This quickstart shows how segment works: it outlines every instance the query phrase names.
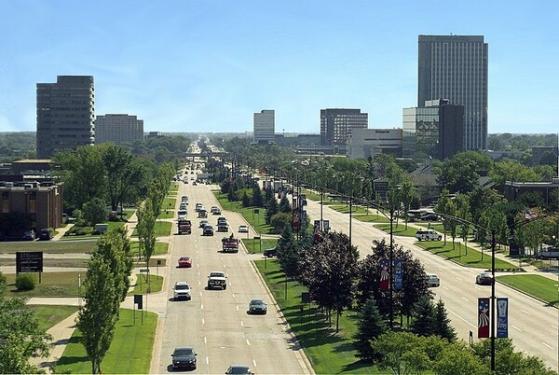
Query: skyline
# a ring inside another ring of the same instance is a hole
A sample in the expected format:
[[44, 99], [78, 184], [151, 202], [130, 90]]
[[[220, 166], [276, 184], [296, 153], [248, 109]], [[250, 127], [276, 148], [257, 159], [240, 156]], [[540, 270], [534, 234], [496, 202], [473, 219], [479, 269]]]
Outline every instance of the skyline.
[[559, 98], [556, 58], [559, 54], [559, 36], [553, 17], [559, 6], [550, 1], [534, 5], [508, 1], [506, 14], [498, 1], [487, 5], [480, 1], [449, 5], [441, 10], [434, 1], [417, 4], [403, 1], [372, 6], [365, 2], [338, 4], [310, 1], [303, 4], [284, 2], [280, 5], [251, 2], [232, 4], [216, 1], [169, 2], [164, 5], [132, 2], [76, 4], [66, 1], [50, 2], [1, 2], [2, 13], [8, 15], [0, 28], [0, 39], [8, 58], [0, 66], [0, 131], [36, 131], [36, 83], [56, 81], [56, 75], [93, 75], [95, 79], [96, 114], [125, 113], [136, 115], [145, 120], [145, 131], [180, 132], [252, 132], [252, 113], [265, 109], [276, 110], [276, 133], [320, 133], [320, 108], [358, 108], [369, 114], [369, 128], [402, 127], [402, 108], [414, 106], [417, 101], [417, 39], [419, 34], [440, 35], [484, 35], [489, 47], [488, 133], [555, 133], [558, 129], [552, 106]]

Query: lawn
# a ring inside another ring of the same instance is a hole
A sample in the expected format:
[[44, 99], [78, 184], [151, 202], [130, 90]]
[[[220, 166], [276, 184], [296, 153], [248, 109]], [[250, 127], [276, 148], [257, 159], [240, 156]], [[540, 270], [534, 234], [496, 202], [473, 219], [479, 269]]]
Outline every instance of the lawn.
[[32, 241], [10, 242], [0, 242], [0, 254], [14, 254], [18, 251], [42, 251], [46, 253], [64, 254], [65, 253], [91, 253], [96, 247], [96, 238], [88, 241], [63, 241], [65, 242], [57, 241]]
[[364, 214], [353, 216], [354, 219], [365, 222], [382, 223], [386, 223], [390, 221], [384, 217], [385, 216], [369, 213], [368, 215]]
[[[101, 368], [103, 373], [141, 373], [145, 374], [149, 372], [157, 318], [156, 313], [144, 312], [143, 325], [141, 321], [141, 312], [135, 311], [135, 325], [133, 318], [133, 310], [127, 309], [120, 309], [120, 318], [117, 323], [112, 343], [102, 363]], [[80, 341], [80, 332], [76, 330], [68, 343], [62, 357], [57, 361], [55, 373], [91, 373], [91, 363], [88, 359], [86, 352]]]
[[[405, 223], [400, 223], [399, 222], [397, 226], [395, 222], [393, 225], [393, 234], [399, 236], [415, 237], [415, 235], [417, 231], [417, 229], [413, 227], [408, 225], [407, 230], [405, 227]], [[379, 225], [374, 225], [375, 227], [388, 233], [390, 232], [390, 224], [377, 224]]]
[[[242, 239], [242, 241], [249, 253], [253, 254], [256, 253], [260, 253], [260, 240], [250, 239]], [[274, 248], [277, 244], [278, 239], [262, 239], [261, 242], [261, 248], [262, 252], [267, 249]]]
[[[319, 192], [315, 192], [307, 189], [303, 189], [303, 194], [305, 194], [306, 198], [315, 201], [320, 202], [320, 194]], [[340, 203], [327, 196], [327, 194], [323, 194], [323, 204], [325, 205], [329, 205], [331, 204]]]
[[48, 330], [53, 326], [66, 318], [78, 310], [77, 306], [53, 305], [30, 305], [31, 310], [33, 310], [34, 314], [38, 321], [40, 329]]
[[[337, 204], [335, 205], [330, 205], [329, 207], [337, 211], [345, 214], [349, 214], [349, 205], [341, 204], [343, 205]], [[367, 211], [366, 207], [354, 205], [352, 207], [352, 215], [366, 215]]]
[[162, 209], [160, 215], [156, 218], [159, 219], [170, 219], [174, 218], [174, 213], [175, 211], [171, 209], [167, 210], [168, 209]]
[[172, 197], [168, 196], [166, 197], [165, 197], [161, 206], [161, 209], [162, 211], [166, 209], [173, 210], [175, 209], [176, 205], [176, 197]]
[[557, 306], [559, 305], [558, 283], [557, 280], [553, 280], [543, 276], [526, 274], [527, 275], [513, 275], [497, 276], [496, 279], [499, 282], [511, 287], [519, 290], [535, 298]]
[[[445, 233], [444, 226], [442, 223], [437, 223], [423, 222], [421, 223], [413, 223], [416, 225], [434, 230], [441, 233]], [[470, 226], [468, 229], [468, 234], [472, 236], [474, 232], [472, 227]], [[457, 225], [457, 236], [459, 236], [461, 232], [461, 227]], [[450, 236], [450, 232], [446, 231], [447, 235]]]
[[[145, 274], [136, 274], [137, 280], [136, 278], [136, 283], [133, 291], [128, 293], [129, 295], [140, 294], [147, 294], [147, 289], [148, 281]], [[150, 280], [150, 293], [156, 293], [161, 291], [163, 282], [163, 277], [156, 275], [150, 275], [149, 282]]]
[[[16, 296], [21, 297], [77, 297], [78, 293], [78, 273], [74, 272], [43, 272], [41, 285], [38, 283], [39, 273], [34, 273], [32, 274], [36, 281], [35, 288], [29, 291], [17, 291], [15, 284], [16, 274], [5, 274], [7, 281], [7, 286], [5, 294], [14, 297]], [[85, 271], [81, 273], [81, 280], [83, 284], [86, 273]]]
[[179, 183], [175, 182], [170, 183], [169, 192], [171, 194], [178, 192], [179, 188]]
[[[253, 229], [259, 233], [272, 234], [272, 227], [265, 223], [266, 208], [246, 207], [242, 207], [242, 203], [239, 201], [230, 202], [227, 198], [227, 194], [223, 194], [218, 191], [213, 191], [223, 209], [239, 213], [244, 217], [253, 228]], [[255, 215], [254, 213], [254, 209], [258, 209], [259, 213]]]
[[[155, 245], [154, 253], [151, 255], [160, 255], [167, 254], [169, 245], [168, 243], [160, 242], [156, 242]], [[137, 256], [139, 249], [139, 242], [135, 241], [131, 241], [131, 252], [133, 256], [137, 257]]]
[[[460, 243], [456, 243], [454, 249], [451, 241], [447, 241], [447, 245], [444, 245], [444, 241], [424, 241], [415, 243], [420, 247], [442, 257], [446, 258], [466, 267], [486, 269], [491, 269], [491, 256], [490, 252], [484, 252], [483, 257], [481, 252], [468, 247], [466, 256], [465, 251], [465, 246]], [[519, 269], [514, 265], [501, 259], [495, 258], [495, 267], [499, 270], [510, 271]]]
[[316, 374], [377, 374], [382, 373], [374, 367], [359, 361], [352, 344], [357, 325], [356, 313], [347, 310], [340, 318], [340, 332], [336, 335], [334, 325], [330, 327], [326, 321], [319, 316], [318, 309], [312, 305], [307, 305], [303, 311], [300, 310], [301, 293], [307, 289], [295, 281], [288, 281], [288, 299], [284, 299], [285, 283], [284, 273], [280, 270], [279, 263], [275, 260], [260, 260], [255, 263], [281, 308], [284, 315], [288, 321], [293, 332], [297, 337], [312, 365]]
[[[171, 233], [172, 224], [171, 222], [161, 221], [156, 221], [154, 229], [154, 232], [156, 237], [160, 237], [169, 236]], [[132, 235], [133, 236], [137, 237], [138, 236], [137, 229], [138, 228], [135, 228]]]

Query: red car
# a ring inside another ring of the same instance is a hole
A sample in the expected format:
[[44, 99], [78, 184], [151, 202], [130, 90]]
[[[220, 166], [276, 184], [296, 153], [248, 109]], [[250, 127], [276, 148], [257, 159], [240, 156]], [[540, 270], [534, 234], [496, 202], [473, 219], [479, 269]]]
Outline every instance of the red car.
[[178, 261], [178, 267], [180, 268], [184, 267], [188, 268], [192, 267], [192, 261], [190, 257], [182, 256], [184, 257], [180, 257]]

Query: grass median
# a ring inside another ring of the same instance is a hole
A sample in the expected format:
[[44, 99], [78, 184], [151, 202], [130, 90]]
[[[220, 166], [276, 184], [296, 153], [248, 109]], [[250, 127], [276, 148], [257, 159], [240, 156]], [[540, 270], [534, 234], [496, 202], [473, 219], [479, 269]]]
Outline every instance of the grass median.
[[59, 254], [72, 253], [91, 253], [96, 247], [97, 239], [92, 239], [88, 241], [77, 241], [73, 242], [69, 241], [39, 241], [17, 242], [0, 242], [0, 254], [14, 254], [19, 251], [42, 251], [45, 253]]
[[176, 197], [166, 196], [168, 197], [165, 197], [162, 203], [161, 208], [162, 211], [166, 209], [170, 210], [174, 210], [176, 205]]
[[[160, 242], [156, 242], [155, 245], [154, 253], [151, 255], [162, 255], [167, 254], [169, 245], [168, 243]], [[131, 252], [133, 256], [137, 256], [139, 251], [139, 242], [137, 241], [132, 241], [131, 244]]]
[[380, 374], [381, 372], [375, 367], [360, 361], [356, 356], [357, 352], [353, 346], [353, 338], [357, 329], [357, 318], [354, 311], [346, 311], [340, 318], [340, 331], [336, 335], [334, 326], [329, 326], [315, 306], [307, 305], [301, 312], [301, 293], [308, 290], [297, 281], [288, 281], [287, 286], [287, 299], [285, 299], [285, 278], [277, 260], [260, 260], [254, 262], [274, 296], [289, 324], [291, 329], [299, 341], [317, 374]]
[[75, 306], [55, 305], [29, 305], [39, 323], [39, 328], [42, 329], [47, 330], [58, 323], [77, 311], [79, 309]]
[[[136, 274], [136, 283], [132, 292], [127, 293], [130, 295], [139, 294], [143, 295], [147, 294], [148, 280], [145, 274]], [[149, 279], [150, 289], [150, 294], [160, 292], [162, 288], [163, 280], [163, 276], [154, 275], [150, 275]]]
[[527, 275], [511, 275], [497, 276], [496, 280], [501, 283], [523, 292], [550, 305], [559, 306], [558, 284], [557, 280], [553, 280], [549, 278], [539, 275], [525, 274]]
[[[39, 277], [38, 273], [29, 274], [35, 279], [35, 289], [28, 291], [18, 291], [15, 285], [16, 274], [5, 274], [7, 281], [5, 295], [13, 297], [78, 297], [78, 272], [43, 272], [41, 276], [41, 283], [38, 282]], [[81, 277], [82, 284], [86, 275], [86, 271], [80, 273]]]
[[[466, 267], [486, 269], [491, 269], [491, 256], [490, 252], [486, 252], [482, 253], [470, 247], [467, 248], [467, 255], [465, 246], [461, 243], [457, 242], [454, 247], [451, 241], [447, 241], [446, 246], [443, 241], [424, 241], [415, 243], [420, 247], [442, 257], [446, 258]], [[495, 268], [499, 270], [508, 271], [518, 270], [518, 267], [506, 261], [496, 258], [495, 261]]]
[[[101, 365], [102, 373], [149, 373], [157, 317], [156, 313], [144, 312], [143, 323], [141, 321], [141, 312], [136, 311], [135, 325], [133, 318], [133, 310], [127, 309], [120, 309], [120, 317], [117, 323], [112, 343]], [[62, 356], [58, 361], [55, 369], [56, 373], [77, 373], [84, 374], [91, 373], [91, 363], [88, 358], [85, 349], [80, 341], [81, 334], [77, 329], [69, 341]]]
[[[163, 221], [156, 221], [154, 228], [154, 233], [156, 237], [165, 237], [170, 235], [171, 233], [172, 224], [171, 222]], [[135, 228], [132, 235], [133, 237], [137, 237], [138, 235], [137, 228]]]
[[172, 209], [162, 209], [160, 215], [156, 218], [159, 219], [170, 219], [174, 218], [174, 210]]
[[249, 253], [253, 254], [263, 252], [267, 249], [275, 248], [277, 244], [278, 239], [264, 239], [260, 240], [252, 239], [242, 239], [242, 241]]
[[[236, 212], [241, 214], [245, 219], [252, 227], [256, 231], [259, 233], [272, 234], [272, 227], [265, 223], [266, 209], [261, 207], [243, 207], [241, 201], [234, 201], [230, 202], [227, 198], [227, 194], [220, 193], [219, 191], [213, 191], [214, 194], [218, 200], [223, 209], [226, 210]], [[256, 209], [258, 210], [258, 215], [253, 211]]]
[[[408, 225], [407, 229], [404, 223], [398, 223], [398, 225], [394, 224], [393, 225], [393, 234], [397, 236], [415, 237], [416, 231], [417, 233], [417, 228]], [[390, 224], [379, 224], [377, 225], [373, 225], [377, 228], [384, 231], [385, 232], [390, 233]]]

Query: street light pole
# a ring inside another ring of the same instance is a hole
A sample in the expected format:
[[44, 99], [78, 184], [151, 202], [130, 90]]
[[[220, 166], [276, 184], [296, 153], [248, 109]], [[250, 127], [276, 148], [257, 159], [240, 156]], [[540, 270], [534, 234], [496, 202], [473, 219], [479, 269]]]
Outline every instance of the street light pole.
[[351, 249], [352, 239], [352, 213], [353, 195], [353, 190], [352, 193], [349, 199], [350, 199], [349, 202], [349, 249]]
[[393, 330], [393, 319], [394, 321], [393, 312], [394, 308], [393, 307], [393, 263], [394, 253], [393, 230], [393, 217], [394, 211], [393, 207], [390, 207], [390, 252], [389, 271], [389, 275], [390, 279], [389, 280], [390, 302], [390, 326]]
[[490, 326], [491, 332], [491, 371], [494, 372], [495, 370], [495, 323], [496, 325], [495, 316], [495, 298], [496, 300], [495, 291], [495, 283], [496, 285], [495, 276], [495, 258], [496, 238], [495, 230], [492, 229], [491, 234], [491, 241], [492, 261], [492, 265], [491, 302], [491, 322]]

